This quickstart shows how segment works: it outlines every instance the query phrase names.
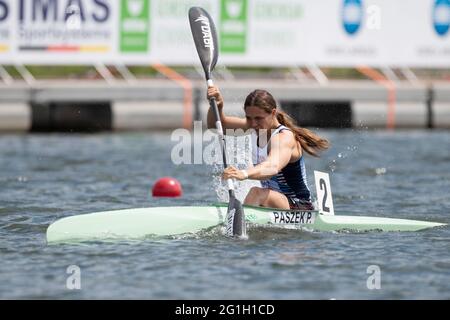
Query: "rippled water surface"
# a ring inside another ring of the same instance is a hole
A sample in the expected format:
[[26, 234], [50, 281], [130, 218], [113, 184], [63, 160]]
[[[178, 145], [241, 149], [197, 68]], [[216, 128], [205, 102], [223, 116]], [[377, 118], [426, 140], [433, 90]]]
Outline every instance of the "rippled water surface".
[[[0, 143], [0, 298], [115, 299], [270, 299], [450, 299], [450, 227], [405, 233], [322, 233], [316, 232], [251, 229], [249, 241], [231, 241], [217, 232], [185, 238], [114, 243], [93, 242], [80, 244], [46, 245], [45, 233], [48, 225], [61, 217], [84, 213], [134, 207], [202, 204], [218, 201], [226, 193], [216, 177], [217, 167], [205, 165], [173, 165], [170, 152], [176, 143], [171, 141], [169, 133], [118, 133], [90, 135], [1, 135]], [[310, 188], [314, 189], [313, 169], [330, 172], [336, 214], [364, 215], [425, 220], [450, 223], [450, 133], [446, 131], [321, 131], [332, 142], [332, 148], [319, 159], [306, 158]], [[149, 194], [154, 181], [161, 176], [175, 176], [183, 185], [184, 193], [181, 199], [155, 199]], [[67, 267], [77, 265], [81, 271], [81, 290], [67, 290]], [[373, 265], [380, 267], [381, 288], [372, 290], [367, 288], [368, 267]], [[249, 186], [241, 185], [241, 197]]]

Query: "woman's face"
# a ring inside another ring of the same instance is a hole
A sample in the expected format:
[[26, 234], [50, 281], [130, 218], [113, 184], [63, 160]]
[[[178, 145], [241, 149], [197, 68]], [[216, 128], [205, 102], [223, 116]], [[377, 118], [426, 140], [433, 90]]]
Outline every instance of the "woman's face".
[[250, 128], [257, 130], [264, 129], [268, 130], [272, 128], [273, 121], [276, 110], [274, 108], [270, 114], [262, 109], [258, 107], [253, 106], [249, 106], [245, 108], [246, 119], [248, 124]]

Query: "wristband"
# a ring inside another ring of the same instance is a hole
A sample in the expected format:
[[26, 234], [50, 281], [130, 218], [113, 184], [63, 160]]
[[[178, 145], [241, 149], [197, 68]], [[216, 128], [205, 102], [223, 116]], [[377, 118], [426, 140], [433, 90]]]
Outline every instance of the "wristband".
[[245, 170], [240, 170], [243, 172], [244, 176], [244, 180], [247, 179], [248, 179], [249, 175], [248, 177], [248, 172]]

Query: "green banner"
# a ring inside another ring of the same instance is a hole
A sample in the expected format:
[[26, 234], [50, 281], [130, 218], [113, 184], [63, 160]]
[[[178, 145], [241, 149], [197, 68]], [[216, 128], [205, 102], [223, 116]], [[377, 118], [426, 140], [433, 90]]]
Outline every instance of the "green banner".
[[149, 19], [150, 15], [149, 4], [150, 0], [121, 0], [120, 31], [120, 51], [127, 53], [140, 53], [149, 51]]
[[246, 49], [247, 33], [247, 0], [221, 0], [220, 29], [220, 51], [228, 53], [245, 53]]

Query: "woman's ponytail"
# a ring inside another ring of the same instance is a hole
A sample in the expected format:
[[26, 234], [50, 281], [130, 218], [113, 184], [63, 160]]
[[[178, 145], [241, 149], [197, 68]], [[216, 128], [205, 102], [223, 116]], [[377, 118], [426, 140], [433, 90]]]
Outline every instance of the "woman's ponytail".
[[277, 110], [277, 119], [279, 123], [289, 128], [293, 132], [296, 139], [301, 145], [302, 149], [312, 156], [319, 157], [319, 152], [328, 148], [329, 144], [328, 140], [322, 138], [308, 129], [297, 126], [294, 121], [289, 115], [282, 111]]

